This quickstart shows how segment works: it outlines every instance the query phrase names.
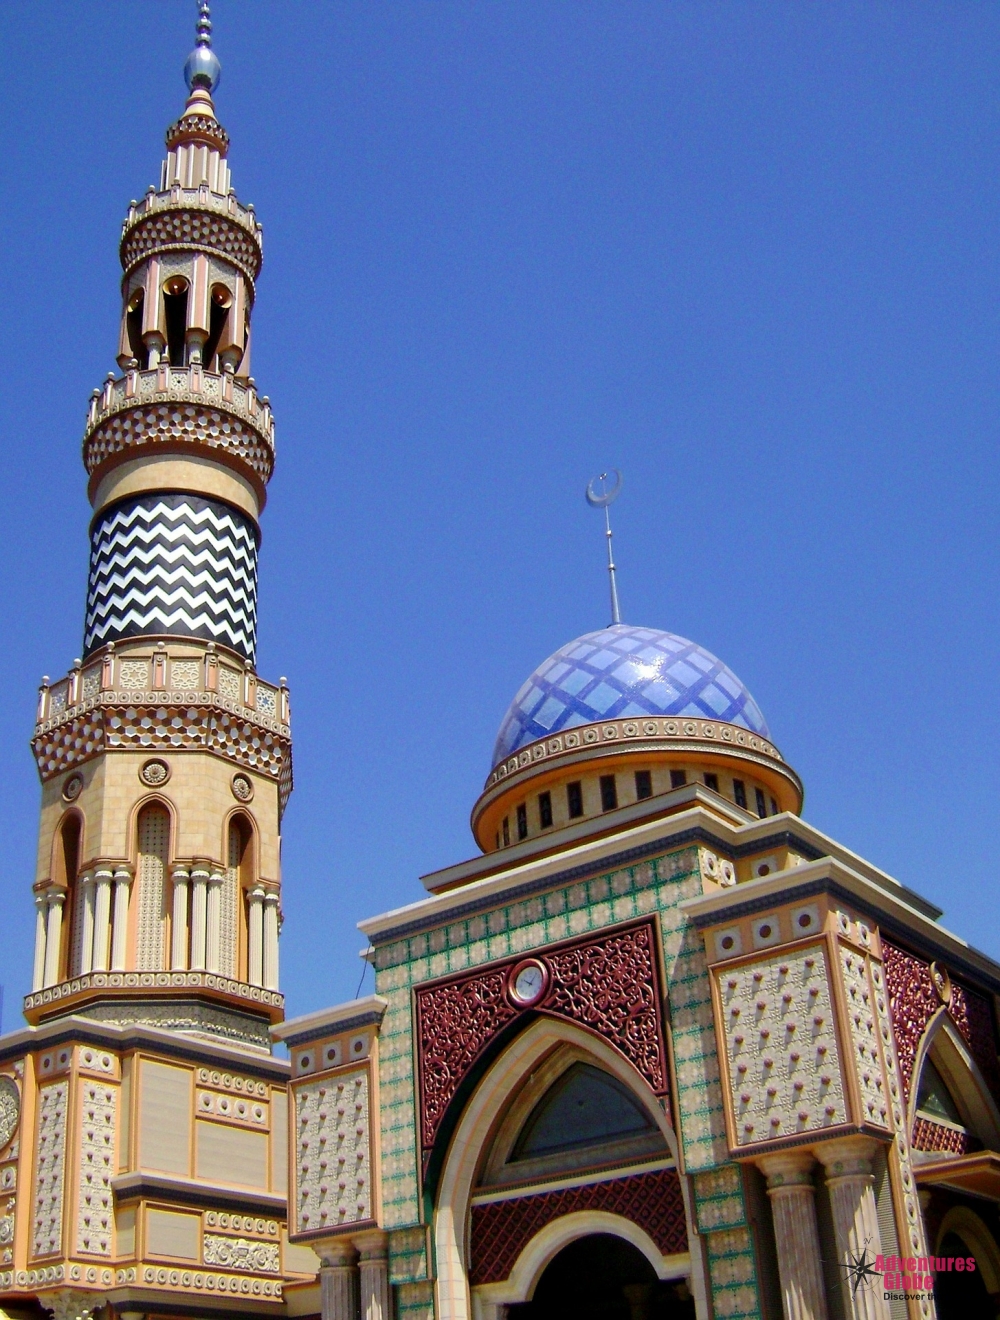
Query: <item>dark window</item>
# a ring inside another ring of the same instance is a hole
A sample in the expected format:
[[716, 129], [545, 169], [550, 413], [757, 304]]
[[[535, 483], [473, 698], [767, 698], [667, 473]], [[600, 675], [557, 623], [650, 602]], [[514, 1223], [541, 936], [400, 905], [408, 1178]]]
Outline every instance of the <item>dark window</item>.
[[778, 814], [778, 807], [775, 799], [771, 796], [770, 801], [771, 814], [773, 815]]
[[583, 804], [582, 787], [581, 782], [577, 781], [567, 784], [567, 793], [568, 813], [570, 818], [576, 818], [583, 816]]
[[185, 348], [187, 321], [188, 293], [188, 282], [182, 277], [176, 277], [167, 283], [164, 293], [164, 315], [169, 359], [171, 366], [185, 366]]
[[670, 772], [671, 788], [678, 788], [686, 785], [687, 781], [686, 771], [682, 770], [672, 769]]
[[538, 800], [539, 810], [540, 828], [545, 829], [551, 827], [553, 822], [551, 794], [547, 791], [540, 794]]
[[960, 1126], [964, 1126], [963, 1119], [947, 1085], [932, 1060], [928, 1058], [922, 1071], [917, 1100], [917, 1110], [937, 1118], [942, 1118]]
[[706, 787], [718, 793], [718, 778], [717, 774], [709, 772], [704, 773], [704, 780]]
[[144, 305], [144, 292], [141, 288], [132, 294], [128, 304], [126, 320], [128, 340], [132, 356], [136, 359], [140, 369], [145, 368], [148, 357], [142, 338], [142, 328]]
[[618, 803], [615, 775], [600, 776], [600, 786], [602, 810], [607, 811], [617, 808]]
[[744, 781], [734, 778], [733, 783], [734, 798], [736, 805], [745, 809], [747, 806], [747, 799]]
[[528, 834], [527, 813], [526, 804], [519, 804], [516, 809], [517, 825], [517, 835], [519, 840], [526, 839]]
[[756, 808], [758, 816], [762, 818], [767, 815], [765, 796], [761, 789], [755, 788], [755, 796]]
[[505, 817], [502, 823], [502, 828], [503, 842], [504, 846], [508, 846], [510, 842], [509, 818]]
[[540, 1101], [528, 1119], [509, 1158], [512, 1162], [655, 1133], [657, 1129], [651, 1118], [622, 1082], [589, 1064], [578, 1063], [571, 1066]]
[[652, 789], [651, 772], [648, 770], [640, 770], [635, 772], [635, 780], [636, 796], [638, 800], [649, 799], [652, 795]]
[[215, 360], [228, 324], [229, 315], [233, 300], [231, 292], [223, 285], [216, 285], [212, 288], [210, 302], [210, 319], [209, 336], [203, 350], [203, 362], [207, 370], [219, 371], [219, 365]]

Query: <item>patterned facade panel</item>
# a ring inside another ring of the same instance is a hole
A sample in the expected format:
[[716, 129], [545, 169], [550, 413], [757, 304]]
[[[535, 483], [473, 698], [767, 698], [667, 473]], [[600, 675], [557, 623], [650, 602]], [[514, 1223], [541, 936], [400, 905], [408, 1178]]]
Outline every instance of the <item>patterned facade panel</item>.
[[730, 1118], [735, 1148], [747, 1148], [840, 1125], [850, 1118], [835, 1025], [833, 1003], [824, 947], [820, 944], [733, 966], [715, 968], [722, 1032], [726, 1043]]
[[57, 1254], [61, 1251], [65, 1176], [65, 1161], [67, 1134], [68, 1081], [62, 1080], [43, 1087], [39, 1092], [35, 1160], [35, 1183], [32, 1252], [34, 1258]]
[[992, 1009], [988, 999], [965, 987], [949, 981], [938, 967], [882, 939], [885, 982], [889, 994], [892, 1025], [905, 1095], [909, 1096], [914, 1081], [913, 1070], [921, 1039], [931, 1018], [945, 1002], [951, 1019], [968, 1046], [996, 1100], [1000, 1103], [1000, 1068], [997, 1061], [996, 1043]]
[[866, 956], [854, 949], [841, 945], [839, 949], [840, 967], [845, 993], [848, 1019], [847, 1024], [852, 1047], [852, 1062], [861, 1099], [861, 1113], [855, 1116], [857, 1122], [890, 1130], [889, 1109], [889, 1095], [878, 1044], [878, 1031]]
[[77, 1250], [84, 1254], [110, 1258], [112, 1245], [113, 1203], [111, 1181], [115, 1171], [115, 1125], [117, 1088], [102, 1082], [84, 1080], [81, 1084], [81, 1132], [77, 1226]]
[[483, 971], [417, 989], [416, 997], [420, 1070], [421, 1136], [425, 1152], [432, 1148], [445, 1112], [464, 1079], [499, 1032], [529, 1011], [550, 1014], [587, 1026], [607, 1039], [636, 1067], [657, 1094], [665, 1094], [668, 1086], [655, 928], [651, 922], [643, 923], [568, 945], [540, 950], [536, 956], [547, 974], [547, 989], [530, 1010], [522, 1009], [511, 997], [508, 981], [518, 962], [514, 958]]
[[679, 1177], [674, 1168], [554, 1191], [472, 1206], [471, 1216], [471, 1258], [470, 1283], [474, 1285], [506, 1280], [524, 1248], [539, 1231], [555, 1220], [577, 1211], [601, 1211], [622, 1216], [646, 1231], [664, 1256], [685, 1253], [688, 1249], [687, 1227]]
[[322, 1076], [294, 1086], [294, 1199], [290, 1198], [290, 1231], [300, 1236], [340, 1226], [370, 1222], [375, 1217], [369, 1076], [367, 1066], [347, 1072]]
[[918, 1117], [914, 1124], [912, 1143], [913, 1148], [921, 1151], [960, 1154], [967, 1154], [972, 1148], [972, 1142], [968, 1132]]
[[257, 533], [250, 520], [228, 505], [190, 495], [162, 494], [131, 499], [103, 511], [92, 530], [84, 645], [88, 653], [109, 642], [135, 636], [159, 634], [190, 636], [221, 643], [252, 661], [256, 643], [257, 582]]

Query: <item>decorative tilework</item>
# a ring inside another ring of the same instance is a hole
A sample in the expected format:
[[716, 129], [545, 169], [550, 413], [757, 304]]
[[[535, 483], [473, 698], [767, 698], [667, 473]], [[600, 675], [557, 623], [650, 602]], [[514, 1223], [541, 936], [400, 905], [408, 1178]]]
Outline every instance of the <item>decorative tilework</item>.
[[757, 1320], [761, 1314], [759, 1303], [753, 1250], [749, 1228], [742, 1227], [708, 1235], [706, 1240], [714, 1311], [716, 1316], [728, 1320]]
[[743, 1196], [741, 1172], [737, 1164], [729, 1164], [715, 1170], [695, 1175], [693, 1183], [698, 1229], [701, 1234], [742, 1226], [746, 1223], [746, 1214]]
[[538, 667], [519, 690], [500, 727], [491, 764], [496, 765], [515, 750], [559, 730], [619, 718], [668, 715], [702, 717], [738, 725], [769, 738], [763, 714], [744, 685], [720, 660], [694, 643], [670, 633], [652, 629], [617, 625], [582, 636], [563, 646]]
[[389, 1234], [389, 1258], [390, 1282], [395, 1285], [417, 1282], [427, 1279], [429, 1274], [427, 1229], [423, 1226], [395, 1231]]

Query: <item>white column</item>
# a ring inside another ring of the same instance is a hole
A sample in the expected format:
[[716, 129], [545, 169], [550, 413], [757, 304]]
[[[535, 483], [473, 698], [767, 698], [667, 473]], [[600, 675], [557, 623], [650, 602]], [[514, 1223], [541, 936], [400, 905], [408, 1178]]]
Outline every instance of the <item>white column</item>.
[[119, 867], [114, 871], [114, 885], [112, 931], [111, 970], [124, 971], [126, 966], [130, 886], [132, 874], [124, 867]]
[[104, 972], [109, 969], [109, 950], [111, 931], [111, 893], [113, 874], [110, 869], [99, 869], [95, 874], [93, 951], [92, 970]]
[[45, 965], [44, 972], [44, 986], [51, 986], [57, 982], [60, 971], [61, 939], [63, 910], [66, 894], [63, 890], [55, 889], [49, 891], [48, 900]]
[[206, 932], [208, 869], [196, 866], [191, 873], [192, 886], [191, 905], [191, 943], [190, 964], [191, 970], [204, 970], [206, 966]]
[[815, 1160], [809, 1151], [793, 1150], [760, 1158], [757, 1163], [766, 1177], [774, 1225], [784, 1316], [786, 1320], [828, 1320], [811, 1170]]
[[220, 969], [222, 890], [224, 879], [222, 874], [215, 872], [209, 877], [207, 900], [206, 931], [206, 967], [209, 972], [218, 973]]
[[[815, 1152], [823, 1165], [829, 1190], [838, 1260], [839, 1265], [848, 1265], [864, 1252], [873, 1259], [882, 1252], [874, 1191], [872, 1164], [877, 1150], [877, 1142], [859, 1135], [818, 1144]], [[846, 1270], [840, 1268], [845, 1315], [851, 1320], [889, 1320], [890, 1310], [879, 1286], [863, 1286], [853, 1289]]]
[[[93, 962], [94, 922], [94, 905], [95, 901], [94, 878], [92, 874], [85, 874], [80, 877], [78, 882], [82, 889], [82, 903], [78, 909], [83, 922], [79, 947], [79, 966], [68, 968], [68, 975], [86, 975], [92, 970]], [[76, 919], [77, 913], [70, 913], [71, 922]]]
[[321, 1293], [321, 1320], [356, 1320], [358, 1313], [358, 1284], [357, 1253], [349, 1241], [317, 1244], [322, 1263], [319, 1273]]
[[258, 887], [250, 891], [248, 898], [248, 980], [251, 985], [263, 986], [263, 912], [264, 890]]
[[186, 970], [188, 965], [188, 905], [190, 873], [185, 867], [176, 867], [172, 873], [172, 938], [171, 967], [175, 970]]
[[355, 1235], [354, 1243], [359, 1252], [361, 1320], [390, 1320], [390, 1299], [388, 1265], [388, 1237], [382, 1230]]
[[273, 990], [278, 990], [278, 916], [279, 896], [275, 893], [266, 893], [264, 900], [263, 939], [263, 987]]
[[47, 898], [44, 894], [40, 894], [35, 897], [36, 915], [35, 948], [33, 970], [32, 987], [33, 993], [42, 989], [45, 982], [46, 926], [48, 902]]

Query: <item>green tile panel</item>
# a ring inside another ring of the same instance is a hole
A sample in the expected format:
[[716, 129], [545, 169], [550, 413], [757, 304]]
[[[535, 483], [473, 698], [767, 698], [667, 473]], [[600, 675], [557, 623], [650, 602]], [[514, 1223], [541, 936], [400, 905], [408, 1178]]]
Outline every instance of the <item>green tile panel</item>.
[[714, 1313], [718, 1320], [761, 1320], [761, 1315], [754, 1257], [750, 1233], [746, 1226], [708, 1234], [706, 1240]]

